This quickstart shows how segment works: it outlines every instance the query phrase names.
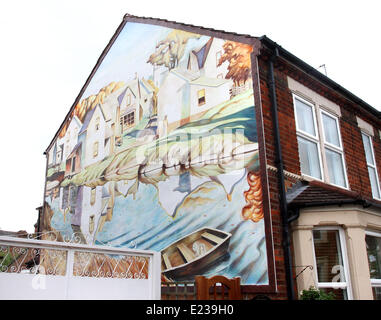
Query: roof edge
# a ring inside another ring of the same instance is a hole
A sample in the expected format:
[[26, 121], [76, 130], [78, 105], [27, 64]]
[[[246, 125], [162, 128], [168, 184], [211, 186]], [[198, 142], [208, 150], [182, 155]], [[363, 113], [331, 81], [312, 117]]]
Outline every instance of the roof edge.
[[[361, 195], [361, 194], [355, 191], [343, 189], [343, 188], [327, 184], [323, 182], [312, 180], [314, 181], [303, 181], [294, 185], [295, 186], [288, 191], [289, 196], [288, 197], [287, 202], [288, 207], [292, 210], [297, 208], [299, 209], [311, 207], [317, 207], [335, 205], [341, 206], [347, 204], [353, 204], [362, 205], [364, 208], [373, 207], [381, 209], [381, 201], [370, 199]], [[293, 203], [293, 200], [299, 195], [306, 190], [308, 186], [321, 188], [331, 192], [335, 192], [348, 197], [348, 199], [323, 200], [300, 203]]]
[[301, 69], [308, 74], [312, 76], [326, 85], [330, 88], [339, 92], [353, 102], [359, 105], [364, 109], [379, 119], [381, 119], [381, 112], [360, 98], [331, 79], [320, 72], [316, 69], [288, 51], [272, 40], [265, 35], [264, 35], [257, 39], [263, 43], [266, 46], [272, 49], [277, 48], [280, 55], [288, 61]]
[[225, 39], [229, 38], [233, 39], [237, 37], [242, 41], [247, 40], [244, 42], [251, 42], [259, 38], [248, 34], [242, 34], [234, 32], [230, 32], [223, 30], [216, 29], [208, 27], [197, 26], [192, 24], [185, 23], [164, 19], [152, 17], [148, 17], [138, 16], [126, 13], [123, 18], [124, 21], [143, 23], [164, 26], [174, 28], [180, 28], [187, 31], [194, 32], [200, 31], [200, 33], [208, 35], [212, 37], [217, 35]]

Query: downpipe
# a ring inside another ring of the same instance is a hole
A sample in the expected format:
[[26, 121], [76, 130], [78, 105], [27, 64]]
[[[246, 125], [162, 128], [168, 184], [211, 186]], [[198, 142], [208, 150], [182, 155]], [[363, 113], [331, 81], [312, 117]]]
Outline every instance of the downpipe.
[[279, 127], [277, 102], [276, 91], [276, 87], [274, 75], [274, 62], [279, 56], [278, 48], [275, 48], [273, 53], [269, 61], [269, 66], [268, 83], [270, 94], [270, 98], [272, 114], [272, 118], [274, 127], [274, 134], [276, 154], [275, 157], [275, 164], [277, 168], [279, 195], [282, 229], [282, 243], [284, 256], [286, 279], [287, 295], [289, 300], [295, 300], [294, 285], [292, 267], [292, 258], [290, 244], [291, 244], [290, 237], [289, 223], [288, 210], [287, 206], [283, 168], [282, 149], [281, 150]]

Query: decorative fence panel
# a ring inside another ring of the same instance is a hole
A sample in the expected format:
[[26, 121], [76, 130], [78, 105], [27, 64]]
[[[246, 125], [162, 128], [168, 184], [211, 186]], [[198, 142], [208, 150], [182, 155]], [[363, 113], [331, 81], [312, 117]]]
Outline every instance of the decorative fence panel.
[[160, 299], [161, 291], [161, 253], [131, 249], [115, 248], [103, 246], [90, 246], [82, 244], [8, 237], [0, 237], [0, 299], [130, 299], [139, 300]]

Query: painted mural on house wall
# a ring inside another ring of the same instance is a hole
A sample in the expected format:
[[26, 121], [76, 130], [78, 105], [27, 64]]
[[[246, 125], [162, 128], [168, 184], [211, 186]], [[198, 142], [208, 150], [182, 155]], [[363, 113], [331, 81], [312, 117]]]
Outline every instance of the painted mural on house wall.
[[219, 274], [229, 277], [240, 276], [244, 285], [268, 285], [268, 273], [257, 133], [251, 74], [250, 45], [155, 25], [128, 22], [118, 36], [48, 152], [48, 163], [44, 225], [44, 229], [61, 238], [77, 235], [83, 243], [162, 251], [162, 280], [192, 280], [198, 273], [208, 276]]

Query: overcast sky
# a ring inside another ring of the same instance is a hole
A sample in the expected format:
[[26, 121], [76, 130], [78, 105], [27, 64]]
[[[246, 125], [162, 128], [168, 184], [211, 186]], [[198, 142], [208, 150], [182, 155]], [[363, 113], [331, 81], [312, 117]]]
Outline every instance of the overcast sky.
[[381, 107], [379, 74], [381, 70], [380, 48], [380, 0], [344, 1], [295, 1], [291, 0], [271, 1], [207, 1], [203, 0], [181, 1], [120, 1], [116, 0], [98, 1], [19, 0], [2, 2], [0, 16], [0, 86], [2, 119], [0, 127], [2, 147], [0, 162], [3, 180], [1, 187], [0, 230], [26, 230], [32, 233], [37, 217], [36, 207], [42, 205], [46, 162], [43, 153], [49, 144], [101, 54], [122, 20], [125, 13], [141, 16], [154, 17], [222, 30], [258, 36], [265, 35], [315, 68], [324, 63], [329, 77], [377, 109]]

